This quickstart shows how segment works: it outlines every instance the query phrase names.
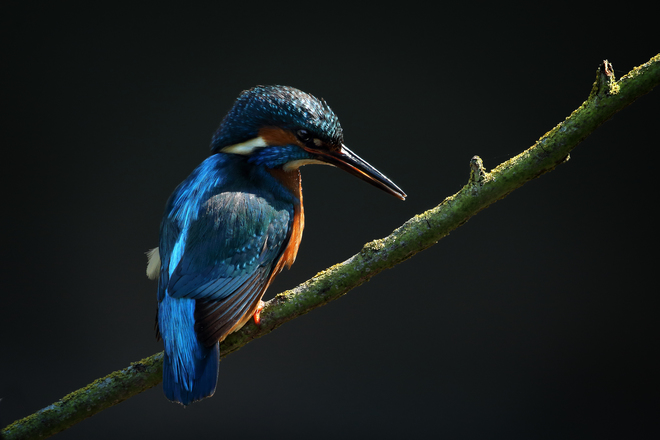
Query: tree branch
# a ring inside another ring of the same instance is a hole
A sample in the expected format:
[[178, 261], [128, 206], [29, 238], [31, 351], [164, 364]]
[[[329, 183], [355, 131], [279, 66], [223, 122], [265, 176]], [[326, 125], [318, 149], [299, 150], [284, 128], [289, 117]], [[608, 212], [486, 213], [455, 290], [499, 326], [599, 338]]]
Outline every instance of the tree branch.
[[[468, 183], [457, 193], [446, 198], [440, 205], [409, 220], [386, 237], [366, 244], [358, 254], [322, 272], [293, 289], [277, 295], [267, 303], [261, 315], [261, 324], [259, 328], [251, 321], [239, 331], [231, 335], [220, 345], [220, 356], [224, 357], [240, 348], [252, 340], [271, 332], [282, 324], [340, 297], [382, 271], [398, 264], [432, 245], [480, 211], [526, 183], [569, 159], [569, 152], [599, 126], [639, 97], [649, 92], [660, 83], [660, 53], [616, 81], [610, 63], [604, 60], [598, 69], [596, 79], [587, 100], [565, 120], [544, 135], [530, 148], [486, 173], [480, 158], [476, 155], [470, 162], [471, 173]], [[72, 393], [53, 404], [4, 428], [2, 434], [6, 440], [44, 438], [66, 429], [84, 419], [156, 385], [161, 381], [163, 356], [161, 352], [95, 381], [86, 387]]]

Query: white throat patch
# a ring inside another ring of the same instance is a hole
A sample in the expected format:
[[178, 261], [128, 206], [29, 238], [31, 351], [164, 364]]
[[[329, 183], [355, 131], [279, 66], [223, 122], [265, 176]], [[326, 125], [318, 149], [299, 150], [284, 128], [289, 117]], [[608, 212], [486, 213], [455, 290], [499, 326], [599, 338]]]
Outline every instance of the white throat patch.
[[314, 159], [299, 159], [301, 160], [296, 160], [286, 163], [283, 167], [284, 171], [289, 171], [297, 169], [302, 166], [312, 164], [327, 165], [334, 166], [332, 164], [318, 160]]

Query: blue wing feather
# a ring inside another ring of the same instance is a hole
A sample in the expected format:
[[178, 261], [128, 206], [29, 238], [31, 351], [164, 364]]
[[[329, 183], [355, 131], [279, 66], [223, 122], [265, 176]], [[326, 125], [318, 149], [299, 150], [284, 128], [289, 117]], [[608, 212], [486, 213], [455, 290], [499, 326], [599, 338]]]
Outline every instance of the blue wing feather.
[[170, 198], [161, 228], [160, 252], [161, 256], [161, 271], [159, 279], [159, 330], [165, 344], [164, 387], [167, 398], [185, 404], [212, 395], [217, 383], [218, 343], [243, 320], [263, 294], [274, 267], [286, 246], [291, 232], [294, 210], [292, 201], [278, 197], [278, 193], [265, 191], [263, 182], [255, 181], [256, 176], [243, 169], [242, 159], [224, 155], [213, 155], [197, 168], [177, 189]]

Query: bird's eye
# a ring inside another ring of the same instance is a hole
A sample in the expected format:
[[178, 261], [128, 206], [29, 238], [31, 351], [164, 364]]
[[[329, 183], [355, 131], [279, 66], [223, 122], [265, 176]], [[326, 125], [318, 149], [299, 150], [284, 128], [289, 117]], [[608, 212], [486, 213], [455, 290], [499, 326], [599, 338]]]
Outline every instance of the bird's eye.
[[309, 131], [304, 129], [301, 129], [297, 131], [297, 136], [299, 140], [306, 143], [310, 141], [312, 137], [310, 132]]
[[323, 146], [323, 141], [318, 138], [313, 136], [313, 133], [305, 129], [299, 129], [296, 133], [297, 138], [307, 147], [313, 149], [317, 149]]

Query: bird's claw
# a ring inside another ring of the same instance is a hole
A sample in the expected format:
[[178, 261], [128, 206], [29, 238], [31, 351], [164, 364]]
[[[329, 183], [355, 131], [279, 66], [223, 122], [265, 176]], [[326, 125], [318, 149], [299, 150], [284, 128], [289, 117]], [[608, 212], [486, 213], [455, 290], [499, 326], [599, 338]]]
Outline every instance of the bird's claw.
[[260, 314], [264, 307], [264, 302], [260, 300], [256, 310], [253, 316], [254, 321], [255, 325], [259, 326], [261, 323], [261, 319]]

